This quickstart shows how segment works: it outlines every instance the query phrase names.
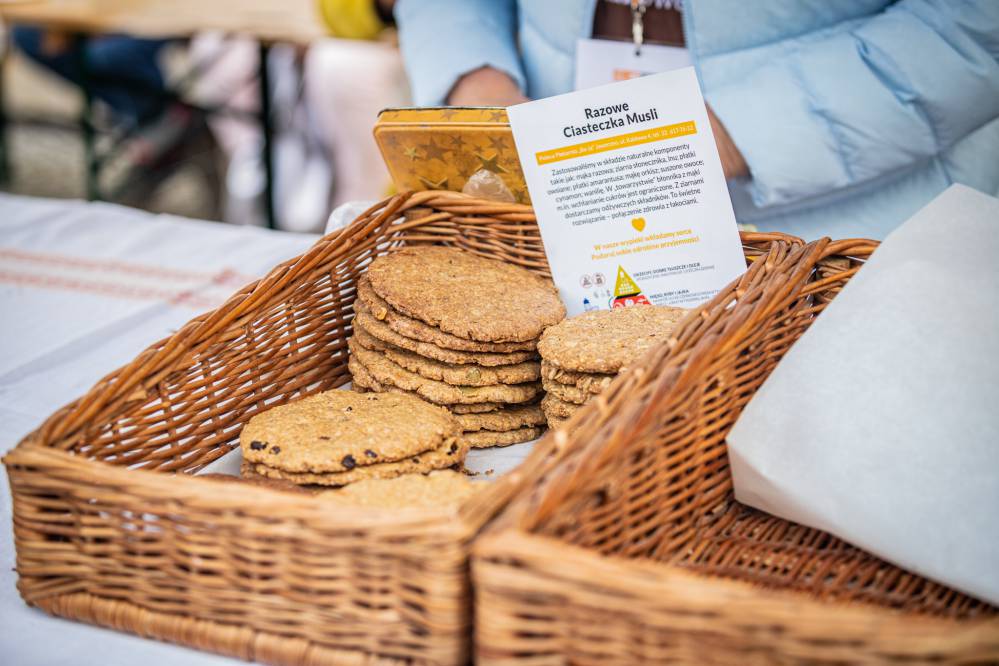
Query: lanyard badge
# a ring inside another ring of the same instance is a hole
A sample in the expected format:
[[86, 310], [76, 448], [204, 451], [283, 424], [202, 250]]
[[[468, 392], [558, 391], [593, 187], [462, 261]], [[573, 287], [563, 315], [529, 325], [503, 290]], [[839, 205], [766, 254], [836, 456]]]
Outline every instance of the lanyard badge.
[[632, 16], [632, 35], [635, 48], [635, 55], [640, 57], [642, 47], [644, 40], [644, 15], [646, 10], [646, 6], [642, 0], [631, 0], [630, 4]]

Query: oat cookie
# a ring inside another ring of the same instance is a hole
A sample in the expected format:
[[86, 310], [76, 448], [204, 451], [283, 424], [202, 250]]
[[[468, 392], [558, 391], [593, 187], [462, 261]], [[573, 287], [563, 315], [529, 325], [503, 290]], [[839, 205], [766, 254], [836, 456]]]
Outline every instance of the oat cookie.
[[424, 473], [462, 464], [467, 454], [469, 444], [460, 439], [447, 439], [441, 447], [398, 461], [380, 463], [354, 468], [348, 471], [327, 473], [289, 472], [262, 464], [244, 461], [243, 471], [274, 479], [284, 479], [299, 484], [341, 486], [367, 479], [381, 479], [398, 477], [405, 474]]
[[437, 246], [409, 247], [375, 260], [368, 269], [371, 288], [400, 313], [423, 321], [457, 337], [484, 342], [530, 341], [536, 339], [546, 327], [561, 321], [565, 315], [565, 309], [551, 280], [537, 275], [524, 268], [457, 249]]
[[244, 427], [239, 437], [244, 460], [287, 472], [324, 474], [344, 472], [389, 461], [402, 460], [439, 447], [443, 441], [455, 437], [461, 428], [447, 410], [409, 395], [391, 394], [359, 394], [351, 391], [331, 390], [267, 410], [253, 417]]
[[582, 390], [595, 394], [599, 394], [612, 382], [616, 375], [612, 374], [588, 373], [565, 370], [554, 365], [542, 359], [541, 366], [541, 373], [542, 377], [551, 381], [573, 386]]
[[[368, 391], [377, 392], [387, 392], [407, 394], [419, 397], [414, 392], [390, 386], [384, 386], [376, 381], [364, 367], [353, 355], [348, 358], [348, 367], [353, 377], [353, 387], [355, 391], [363, 393]], [[440, 404], [455, 415], [466, 414], [473, 414], [493, 412], [505, 408], [504, 404], [493, 402], [485, 402], [472, 404]]]
[[236, 476], [218, 473], [197, 474], [195, 478], [216, 480], [227, 483], [235, 483], [268, 488], [276, 490], [293, 492], [301, 494], [309, 494], [313, 492], [309, 489], [285, 480], [272, 479], [256, 476]]
[[552, 430], [556, 430], [564, 426], [569, 420], [569, 418], [561, 418], [550, 414], [547, 418], [548, 428]]
[[536, 361], [528, 361], [517, 364], [497, 366], [490, 368], [474, 364], [458, 365], [448, 364], [427, 358], [381, 341], [366, 333], [360, 328], [353, 333], [356, 342], [367, 349], [384, 353], [391, 361], [404, 368], [428, 378], [454, 385], [483, 386], [498, 384], [516, 384], [540, 379], [540, 364]]
[[689, 311], [680, 308], [638, 305], [630, 307], [587, 312], [546, 329], [539, 343], [539, 350], [543, 358], [552, 365], [566, 370], [595, 373], [616, 373], [624, 366], [638, 358], [653, 346], [668, 339], [676, 325]]
[[458, 337], [445, 332], [418, 319], [408, 317], [398, 312], [372, 290], [367, 274], [358, 280], [358, 299], [362, 301], [373, 316], [379, 320], [384, 322], [394, 331], [409, 338], [433, 344], [443, 348], [461, 351], [492, 352], [533, 351], [536, 346], [536, 340], [521, 342], [478, 342]]
[[548, 395], [552, 395], [565, 402], [580, 405], [584, 404], [593, 397], [592, 393], [579, 389], [574, 386], [565, 385], [557, 382], [553, 382], [543, 378], [542, 384], [545, 391]]
[[412, 391], [426, 400], [439, 404], [472, 404], [486, 402], [519, 403], [527, 402], [539, 394], [542, 386], [537, 382], [509, 385], [504, 384], [487, 386], [456, 386], [430, 379], [409, 371], [395, 364], [382, 353], [366, 349], [351, 338], [348, 342], [350, 351], [378, 383], [384, 386], [393, 386]]
[[481, 431], [505, 432], [522, 428], [542, 425], [546, 422], [539, 403], [525, 406], [516, 406], [488, 413], [455, 415], [455, 417], [466, 434], [470, 432]]
[[483, 484], [473, 482], [464, 474], [449, 469], [422, 474], [412, 474], [390, 479], [371, 479], [356, 482], [337, 490], [324, 491], [319, 495], [322, 499], [355, 506], [400, 509], [405, 508], [428, 508], [457, 506], [483, 488]]
[[483, 448], [508, 446], [514, 444], [531, 441], [540, 437], [544, 431], [544, 427], [526, 427], [504, 432], [497, 432], [484, 430], [476, 432], [465, 433], [462, 437], [462, 441], [473, 448]]
[[355, 301], [355, 316], [353, 323], [355, 330], [361, 330], [382, 341], [435, 360], [456, 364], [476, 364], [489, 367], [513, 364], [538, 359], [536, 351], [520, 351], [505, 353], [483, 352], [467, 352], [445, 349], [436, 345], [412, 339], [397, 333], [373, 316], [363, 303]]
[[541, 407], [545, 415], [550, 416], [555, 416], [559, 418], [570, 418], [582, 405], [564, 401], [549, 393], [541, 400]]

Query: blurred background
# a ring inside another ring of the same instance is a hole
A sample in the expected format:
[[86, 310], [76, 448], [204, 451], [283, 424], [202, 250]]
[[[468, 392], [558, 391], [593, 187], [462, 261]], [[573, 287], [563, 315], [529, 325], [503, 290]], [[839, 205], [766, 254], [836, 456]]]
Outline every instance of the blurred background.
[[391, 3], [348, 0], [149, 1], [141, 0], [23, 0], [0, 2], [2, 140], [0, 190], [42, 197], [93, 199], [116, 202], [154, 212], [303, 232], [321, 230], [331, 209], [340, 202], [379, 198], [388, 192], [389, 181], [370, 131], [380, 108], [407, 104], [409, 96], [391, 20]]

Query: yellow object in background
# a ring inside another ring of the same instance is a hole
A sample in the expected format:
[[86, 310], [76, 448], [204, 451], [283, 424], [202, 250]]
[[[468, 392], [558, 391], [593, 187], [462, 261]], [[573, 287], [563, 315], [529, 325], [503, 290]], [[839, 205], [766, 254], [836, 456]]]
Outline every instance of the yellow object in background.
[[346, 39], [363, 39], [368, 40], [375, 39], [386, 26], [380, 17], [375, 6], [375, 0], [318, 0], [318, 11], [328, 29], [333, 36]]
[[530, 204], [530, 200], [505, 109], [496, 107], [433, 107], [387, 109], [381, 112], [374, 129], [374, 135], [395, 185], [400, 190], [444, 190], [461, 191], [471, 176], [482, 169], [498, 176], [517, 202]]

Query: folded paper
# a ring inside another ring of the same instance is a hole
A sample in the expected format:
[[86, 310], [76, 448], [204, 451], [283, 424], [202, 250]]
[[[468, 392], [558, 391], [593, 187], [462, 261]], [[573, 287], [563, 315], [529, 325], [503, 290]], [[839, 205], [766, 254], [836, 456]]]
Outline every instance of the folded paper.
[[897, 565], [994, 604], [999, 604], [999, 314], [999, 201], [963, 186], [953, 186], [894, 232], [789, 351], [746, 408], [727, 439], [737, 500], [765, 511], [830, 532]]

